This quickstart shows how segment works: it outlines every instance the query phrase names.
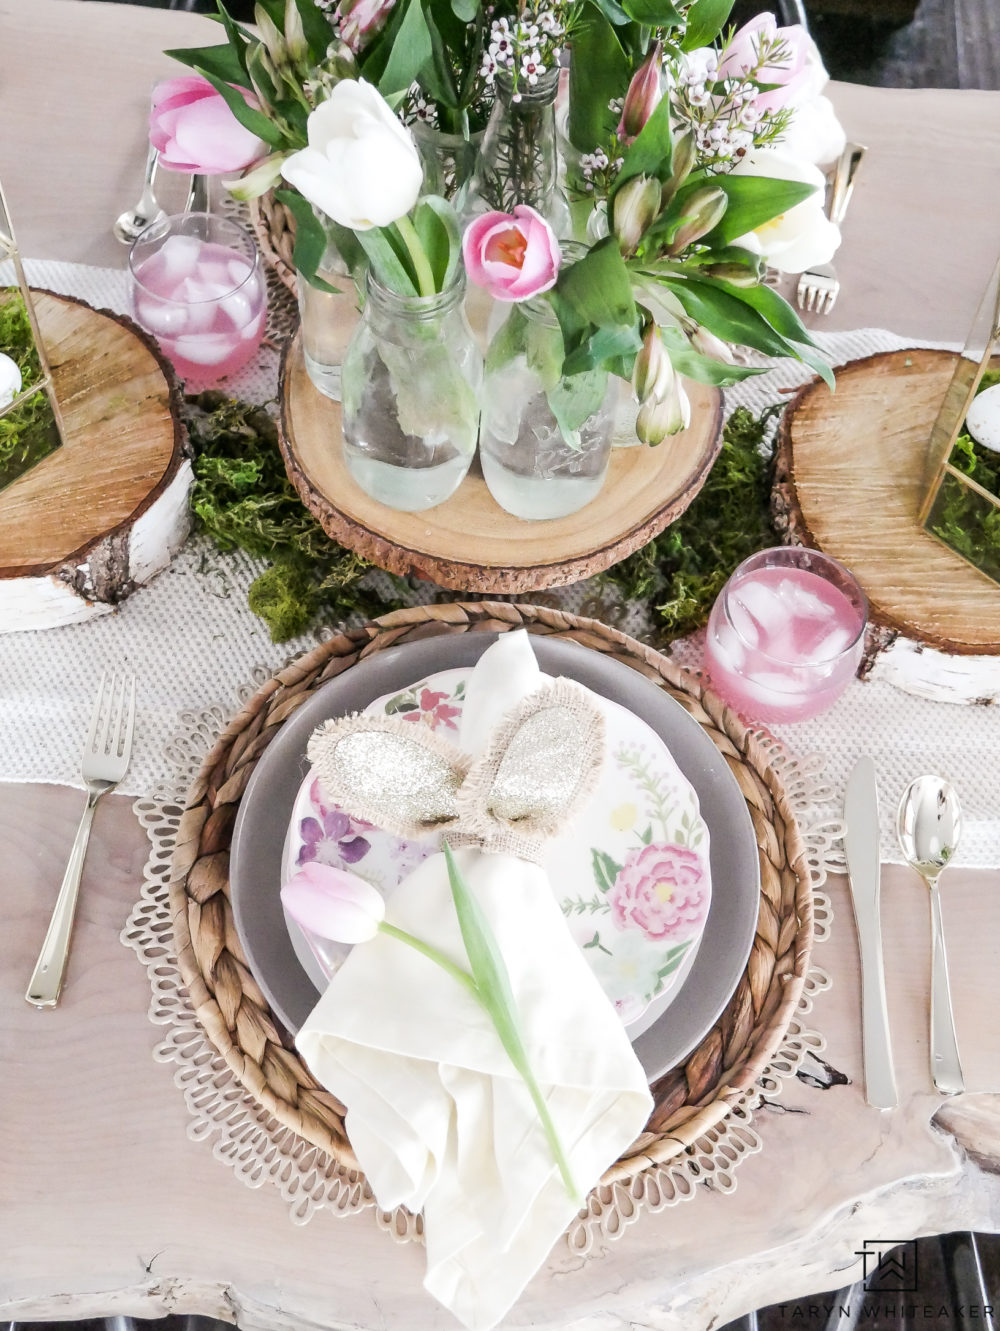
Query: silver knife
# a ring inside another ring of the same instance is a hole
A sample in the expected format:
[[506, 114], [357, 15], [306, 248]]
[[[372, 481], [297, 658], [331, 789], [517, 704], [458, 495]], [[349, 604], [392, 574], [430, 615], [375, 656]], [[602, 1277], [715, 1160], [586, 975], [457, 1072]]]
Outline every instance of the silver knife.
[[866, 1101], [875, 1108], [887, 1109], [895, 1107], [898, 1101], [891, 1051], [883, 963], [879, 903], [880, 873], [880, 835], [878, 801], [874, 762], [868, 755], [859, 759], [848, 778], [845, 800], [845, 828], [844, 843], [858, 936], [861, 962], [863, 1055]]

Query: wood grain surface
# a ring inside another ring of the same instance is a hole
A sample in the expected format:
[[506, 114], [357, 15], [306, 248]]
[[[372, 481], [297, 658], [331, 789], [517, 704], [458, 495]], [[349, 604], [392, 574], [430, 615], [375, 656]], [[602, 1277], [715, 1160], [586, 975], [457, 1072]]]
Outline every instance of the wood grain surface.
[[87, 550], [117, 529], [132, 524], [167, 486], [181, 463], [181, 429], [172, 411], [173, 374], [149, 338], [131, 321], [52, 292], [36, 291], [33, 297], [66, 427], [63, 445], [0, 493], [0, 579], [47, 573], [60, 564], [86, 559]]
[[778, 493], [794, 534], [805, 544], [819, 548], [848, 565], [868, 596], [871, 615], [879, 623], [928, 645], [959, 654], [1000, 654], [1000, 587], [921, 527], [917, 518], [925, 495], [924, 462], [931, 427], [952, 377], [956, 357], [948, 352], [916, 350], [879, 354], [838, 368], [835, 395], [819, 382], [804, 387], [786, 409], [779, 432], [776, 473]]
[[477, 469], [470, 472], [452, 498], [424, 512], [408, 513], [390, 509], [367, 496], [351, 477], [343, 460], [340, 405], [320, 394], [307, 377], [299, 334], [286, 349], [280, 383], [282, 450], [288, 472], [303, 501], [332, 538], [397, 575], [418, 574], [451, 589], [497, 593], [521, 592], [571, 583], [611, 566], [650, 540], [685, 510], [702, 486], [721, 446], [722, 393], [704, 385], [687, 383], [692, 409], [692, 426], [658, 447], [614, 448], [605, 484], [596, 498], [578, 512], [562, 519], [528, 522], [509, 515], [494, 501]]

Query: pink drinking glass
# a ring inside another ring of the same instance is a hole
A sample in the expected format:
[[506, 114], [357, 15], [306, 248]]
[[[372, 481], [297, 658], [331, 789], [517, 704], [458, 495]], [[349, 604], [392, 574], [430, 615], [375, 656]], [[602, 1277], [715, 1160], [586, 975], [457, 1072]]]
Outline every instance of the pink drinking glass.
[[266, 322], [266, 285], [257, 249], [249, 233], [230, 219], [206, 213], [193, 212], [159, 219], [148, 226], [133, 243], [129, 255], [130, 294], [133, 316], [140, 325], [155, 338], [182, 378], [211, 385], [246, 364], [258, 350]]
[[851, 572], [836, 560], [813, 549], [789, 546], [760, 551], [740, 564], [721, 591], [710, 614], [705, 643], [705, 669], [716, 692], [744, 717], [752, 721], [795, 722], [813, 717], [834, 703], [856, 673], [862, 655], [868, 602]]

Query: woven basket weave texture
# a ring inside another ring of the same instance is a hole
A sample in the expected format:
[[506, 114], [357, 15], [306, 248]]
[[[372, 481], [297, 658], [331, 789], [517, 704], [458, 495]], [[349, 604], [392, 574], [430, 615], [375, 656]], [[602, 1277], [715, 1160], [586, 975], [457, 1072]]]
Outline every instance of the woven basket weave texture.
[[336, 636], [290, 664], [267, 682], [232, 720], [214, 746], [187, 795], [173, 859], [170, 891], [177, 957], [198, 1019], [235, 1074], [267, 1111], [350, 1170], [358, 1167], [344, 1127], [344, 1106], [315, 1082], [249, 971], [237, 936], [229, 896], [229, 848], [239, 803], [258, 759], [290, 715], [319, 687], [375, 652], [430, 636], [518, 629], [568, 640], [606, 654], [643, 674], [672, 696], [699, 722], [726, 760], [746, 800], [759, 848], [761, 887], [757, 929], [747, 966], [722, 1016], [687, 1059], [653, 1084], [654, 1110], [644, 1131], [603, 1178], [605, 1185], [674, 1159], [724, 1118], [731, 1104], [757, 1080], [785, 1033], [797, 1005], [806, 975], [813, 936], [812, 890], [805, 849], [767, 745], [710, 691], [654, 650], [600, 623], [545, 608], [496, 602], [442, 604], [398, 611]]

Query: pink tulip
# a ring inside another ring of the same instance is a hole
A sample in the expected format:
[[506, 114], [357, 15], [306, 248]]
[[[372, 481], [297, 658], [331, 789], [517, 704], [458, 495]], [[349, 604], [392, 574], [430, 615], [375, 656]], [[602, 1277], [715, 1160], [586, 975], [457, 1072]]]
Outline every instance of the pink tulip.
[[463, 240], [463, 257], [469, 278], [498, 301], [519, 302], [536, 296], [555, 286], [562, 256], [553, 230], [541, 215], [528, 205], [516, 205], [512, 214], [491, 212], [477, 218], [467, 227]]
[[646, 59], [633, 76], [624, 100], [622, 115], [617, 131], [618, 137], [625, 142], [631, 142], [638, 136], [662, 98], [660, 78], [660, 67], [662, 52], [662, 42], [656, 42]]
[[354, 53], [358, 53], [366, 43], [369, 35], [381, 29], [396, 0], [341, 0], [336, 12], [339, 25], [341, 38]]
[[[756, 16], [736, 32], [718, 69], [717, 79], [738, 78], [753, 70], [759, 83], [781, 85], [772, 90], [758, 94], [754, 102], [759, 111], [776, 111], [786, 107], [793, 108], [819, 94], [827, 78], [819, 53], [806, 30], [800, 24], [779, 28], [773, 14], [764, 12]], [[785, 45], [786, 57], [781, 63], [758, 67], [762, 45], [771, 45], [780, 40]]]
[[[267, 146], [237, 120], [221, 95], [207, 80], [197, 74], [165, 80], [154, 89], [150, 122], [150, 142], [159, 151], [159, 164], [170, 170], [208, 175], [241, 170], [268, 153]], [[238, 88], [249, 105], [257, 109], [257, 101], [248, 93]]]
[[361, 943], [374, 938], [384, 918], [385, 908], [383, 899], [377, 890], [356, 874], [321, 863], [313, 861], [305, 864], [281, 889], [281, 900], [288, 912], [303, 928], [320, 937], [347, 944]]

